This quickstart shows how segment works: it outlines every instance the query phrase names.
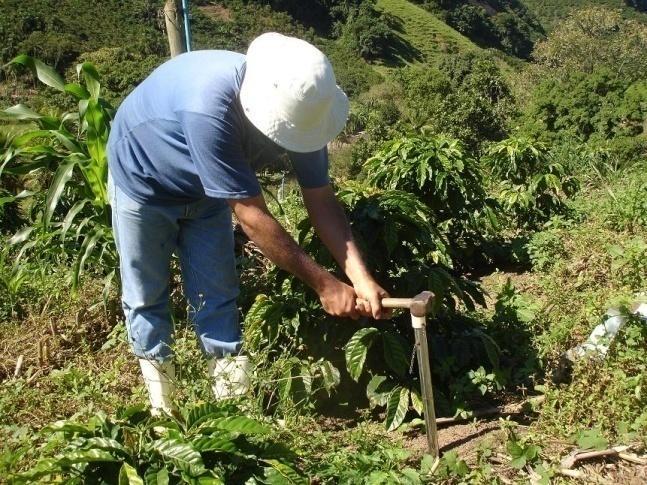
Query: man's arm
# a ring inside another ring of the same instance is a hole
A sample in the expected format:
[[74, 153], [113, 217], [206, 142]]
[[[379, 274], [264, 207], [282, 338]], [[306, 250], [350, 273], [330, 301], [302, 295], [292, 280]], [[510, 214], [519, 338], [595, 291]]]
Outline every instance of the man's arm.
[[380, 318], [389, 314], [381, 308], [381, 299], [388, 296], [387, 292], [377, 284], [366, 267], [356, 244], [353, 239], [351, 230], [342, 208], [336, 198], [331, 187], [327, 185], [321, 188], [307, 189], [302, 189], [305, 204], [314, 228], [319, 236], [353, 284], [356, 293], [359, 299], [366, 301], [370, 304], [370, 308], [361, 308], [362, 313], [372, 314], [374, 318]]
[[242, 199], [229, 199], [228, 203], [234, 212], [247, 236], [259, 247], [263, 254], [281, 268], [293, 274], [316, 291], [326, 312], [334, 316], [347, 316], [357, 319], [360, 314], [356, 307], [356, 300], [357, 296], [354, 289], [337, 279], [308, 256], [269, 212], [262, 195], [254, 197]]

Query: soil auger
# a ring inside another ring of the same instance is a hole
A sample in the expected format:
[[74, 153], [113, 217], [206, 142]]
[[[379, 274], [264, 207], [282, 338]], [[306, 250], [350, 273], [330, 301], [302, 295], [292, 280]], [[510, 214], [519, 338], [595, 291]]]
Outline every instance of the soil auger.
[[415, 341], [421, 387], [425, 425], [429, 452], [435, 458], [439, 458], [439, 450], [432, 384], [426, 328], [426, 317], [430, 311], [434, 295], [431, 291], [425, 291], [412, 298], [385, 298], [380, 301], [384, 308], [397, 309], [408, 309], [411, 316], [411, 324], [414, 331]]

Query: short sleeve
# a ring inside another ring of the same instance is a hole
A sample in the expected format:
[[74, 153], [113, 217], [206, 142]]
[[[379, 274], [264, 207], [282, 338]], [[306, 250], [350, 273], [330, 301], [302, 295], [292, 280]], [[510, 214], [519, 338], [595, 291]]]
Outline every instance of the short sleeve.
[[302, 153], [288, 151], [288, 155], [294, 169], [299, 185], [304, 188], [317, 188], [325, 186], [329, 183], [329, 177], [328, 172], [329, 164], [327, 148], [325, 147], [320, 150], [314, 152]]
[[217, 116], [187, 111], [179, 111], [177, 115], [182, 127], [191, 158], [195, 166], [206, 195], [215, 198], [229, 198], [233, 199], [254, 197], [261, 193], [261, 189], [253, 169], [248, 163], [243, 151], [239, 128], [234, 114], [226, 111]]

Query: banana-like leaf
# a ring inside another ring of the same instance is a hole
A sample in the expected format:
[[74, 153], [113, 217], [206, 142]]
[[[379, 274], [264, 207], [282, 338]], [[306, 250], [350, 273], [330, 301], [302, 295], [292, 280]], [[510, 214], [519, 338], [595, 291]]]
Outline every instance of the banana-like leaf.
[[64, 240], [67, 232], [72, 224], [74, 220], [79, 213], [85, 206], [89, 202], [86, 198], [78, 202], [69, 210], [64, 219], [61, 228], [61, 239]]
[[269, 466], [264, 469], [264, 478], [263, 482], [269, 485], [305, 485], [309, 483], [307, 479], [300, 474], [295, 470], [289, 466], [276, 460], [264, 460]]
[[85, 237], [80, 249], [80, 254], [77, 258], [74, 264], [72, 276], [72, 288], [74, 292], [78, 287], [80, 277], [83, 272], [85, 266], [85, 262], [92, 252], [98, 241], [104, 234], [104, 229], [100, 227], [90, 232], [90, 233]]
[[94, 99], [98, 99], [100, 92], [100, 77], [98, 72], [94, 66], [90, 62], [85, 62], [76, 66], [78, 76], [83, 75], [87, 89], [90, 95]]
[[378, 332], [377, 328], [371, 327], [367, 327], [357, 331], [346, 344], [345, 349], [346, 366], [351, 378], [357, 382], [362, 373], [368, 350]]
[[174, 464], [180, 470], [194, 477], [198, 476], [206, 471], [202, 458], [199, 452], [194, 449], [189, 443], [178, 439], [161, 439], [152, 443], [152, 448], [166, 460]]
[[410, 393], [408, 389], [403, 387], [396, 387], [389, 396], [387, 404], [385, 425], [388, 431], [392, 431], [401, 425], [407, 413], [409, 405], [409, 395]]
[[30, 56], [23, 54], [14, 58], [9, 64], [20, 64], [30, 69], [37, 77], [43, 83], [60, 91], [65, 91], [65, 83], [63, 78], [52, 68], [41, 61]]
[[47, 194], [45, 204], [45, 210], [43, 218], [44, 228], [48, 229], [53, 213], [65, 188], [66, 185], [72, 177], [74, 168], [76, 163], [69, 160], [67, 160], [60, 164], [55, 174]]
[[138, 474], [136, 469], [127, 463], [123, 463], [123, 464], [120, 470], [119, 477], [118, 485], [144, 485], [144, 481]]
[[72, 94], [75, 97], [80, 100], [89, 98], [90, 94], [86, 88], [78, 84], [74, 83], [69, 83], [65, 85], [65, 92]]
[[22, 104], [19, 104], [6, 109], [2, 113], [2, 117], [7, 118], [18, 120], [38, 120], [44, 117], [43, 116], [30, 108]]

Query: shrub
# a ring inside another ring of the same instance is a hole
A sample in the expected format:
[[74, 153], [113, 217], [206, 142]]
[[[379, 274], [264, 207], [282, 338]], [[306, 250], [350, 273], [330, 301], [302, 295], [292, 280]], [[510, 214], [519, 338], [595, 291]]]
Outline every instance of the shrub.
[[394, 35], [385, 16], [378, 13], [370, 4], [365, 2], [348, 16], [346, 22], [341, 28], [340, 42], [344, 43], [350, 47], [364, 59], [372, 59], [385, 57], [394, 39]]
[[554, 215], [562, 213], [567, 209], [566, 200], [576, 192], [579, 185], [577, 179], [569, 174], [563, 165], [553, 159], [545, 145], [522, 136], [517, 136], [495, 143], [489, 149], [485, 161], [491, 169], [494, 176], [500, 180], [498, 199], [502, 206], [520, 227], [535, 227], [539, 224], [548, 220]]
[[397, 139], [388, 143], [364, 164], [367, 182], [380, 188], [400, 190], [415, 194], [431, 209], [435, 226], [452, 242], [450, 253], [460, 260], [464, 260], [465, 253], [470, 254], [479, 246], [489, 228], [496, 225], [493, 201], [486, 196], [482, 175], [475, 160], [467, 154], [465, 147], [457, 140], [443, 137], [411, 137]]

